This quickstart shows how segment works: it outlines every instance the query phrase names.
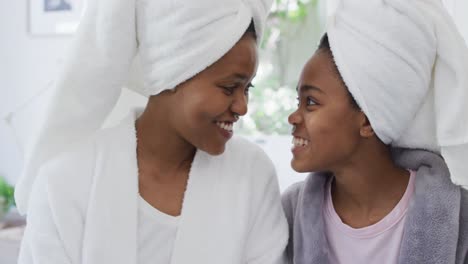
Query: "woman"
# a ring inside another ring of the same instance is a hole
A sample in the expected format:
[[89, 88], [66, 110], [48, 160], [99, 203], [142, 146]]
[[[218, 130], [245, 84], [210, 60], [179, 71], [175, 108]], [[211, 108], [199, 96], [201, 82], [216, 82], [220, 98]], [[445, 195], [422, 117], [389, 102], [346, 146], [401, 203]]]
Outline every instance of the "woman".
[[433, 263], [468, 264], [468, 192], [459, 185], [467, 185], [467, 114], [468, 84], [466, 74], [468, 67], [468, 50], [439, 1], [369, 1], [347, 0], [340, 3], [316, 52], [304, 67], [298, 86], [299, 108], [289, 116], [289, 121], [294, 127], [294, 141], [292, 167], [298, 172], [312, 172], [305, 181], [291, 186], [282, 197], [290, 229], [290, 237], [286, 255], [291, 263]]
[[[233, 124], [247, 112], [248, 91], [257, 67], [257, 47], [269, 6], [269, 1], [226, 1], [108, 0], [90, 2], [79, 30], [72, 56], [59, 82], [35, 149], [29, 158], [27, 169], [17, 188], [16, 196], [19, 209], [28, 214], [27, 225], [20, 255], [19, 263], [95, 263], [277, 263], [287, 241], [287, 224], [281, 206], [277, 181], [272, 163], [259, 148], [241, 138], [233, 138]], [[130, 87], [149, 98], [146, 108], [132, 113], [117, 126], [100, 130], [103, 121], [114, 106], [129, 72], [135, 55], [145, 85]]]

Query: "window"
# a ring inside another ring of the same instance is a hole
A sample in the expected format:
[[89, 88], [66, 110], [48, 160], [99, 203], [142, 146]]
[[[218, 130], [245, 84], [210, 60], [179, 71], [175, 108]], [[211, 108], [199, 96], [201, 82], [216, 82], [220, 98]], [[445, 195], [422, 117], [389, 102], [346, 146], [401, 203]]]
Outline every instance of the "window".
[[253, 82], [255, 87], [251, 88], [248, 114], [239, 121], [238, 131], [245, 136], [261, 146], [273, 161], [277, 170], [280, 188], [283, 192], [292, 183], [303, 180], [304, 176], [292, 170], [290, 163], [292, 157], [291, 150], [291, 127], [288, 123], [287, 118], [296, 108], [296, 87], [303, 65], [312, 56], [321, 37], [324, 32], [326, 17], [326, 1], [316, 0], [275, 0], [271, 14], [268, 19], [264, 37], [261, 45], [259, 70]]

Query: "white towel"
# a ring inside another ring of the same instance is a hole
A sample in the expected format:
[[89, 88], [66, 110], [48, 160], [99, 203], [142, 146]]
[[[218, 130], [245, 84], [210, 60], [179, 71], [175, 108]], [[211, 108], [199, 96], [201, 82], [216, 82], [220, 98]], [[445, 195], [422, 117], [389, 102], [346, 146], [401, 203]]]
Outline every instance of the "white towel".
[[[258, 37], [262, 35], [264, 25], [272, 0], [208, 0], [186, 1], [156, 0], [95, 0], [89, 1], [66, 65], [56, 85], [53, 98], [32, 150], [26, 154], [26, 165], [22, 175], [17, 184], [15, 193], [18, 209], [23, 213], [27, 212], [30, 191], [34, 183], [38, 168], [70, 144], [93, 134], [102, 124], [117, 102], [123, 86], [129, 79], [143, 79], [143, 85], [129, 87], [146, 96], [155, 95], [166, 89], [171, 89], [205, 69], [229, 51], [242, 36], [253, 19]], [[141, 75], [132, 78], [128, 77], [131, 71]], [[136, 65], [139, 70], [134, 71], [132, 64]]]
[[448, 165], [454, 183], [468, 186], [468, 103], [468, 50], [465, 43], [448, 14], [439, 0], [342, 0], [330, 18], [327, 28], [331, 48], [337, 65], [348, 88], [370, 121], [379, 138], [385, 143], [400, 147], [427, 149], [442, 154]]

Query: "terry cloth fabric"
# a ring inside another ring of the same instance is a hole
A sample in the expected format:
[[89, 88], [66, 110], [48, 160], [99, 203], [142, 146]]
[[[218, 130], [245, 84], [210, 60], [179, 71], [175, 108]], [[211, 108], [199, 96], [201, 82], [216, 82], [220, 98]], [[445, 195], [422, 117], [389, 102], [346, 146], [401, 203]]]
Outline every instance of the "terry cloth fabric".
[[468, 186], [468, 93], [468, 49], [451, 18], [439, 0], [373, 0], [367, 1], [348, 0], [339, 2], [338, 7], [329, 20], [327, 31], [333, 56], [345, 83], [363, 111], [369, 119], [379, 138], [385, 143], [397, 147], [418, 149], [422, 148], [442, 154], [449, 168], [452, 181], [457, 184]]

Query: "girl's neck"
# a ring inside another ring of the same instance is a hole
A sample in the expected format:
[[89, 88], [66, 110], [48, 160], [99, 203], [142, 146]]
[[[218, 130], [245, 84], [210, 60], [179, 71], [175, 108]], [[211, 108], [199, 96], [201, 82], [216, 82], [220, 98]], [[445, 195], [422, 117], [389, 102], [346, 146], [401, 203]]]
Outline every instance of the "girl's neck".
[[403, 196], [407, 188], [410, 173], [405, 169], [398, 167], [393, 161], [389, 149], [386, 147], [369, 151], [361, 151], [353, 155], [353, 159], [349, 164], [333, 172], [335, 177], [332, 183], [331, 193], [334, 206], [337, 213], [345, 223], [353, 227], [364, 227], [378, 222], [394, 209]]

